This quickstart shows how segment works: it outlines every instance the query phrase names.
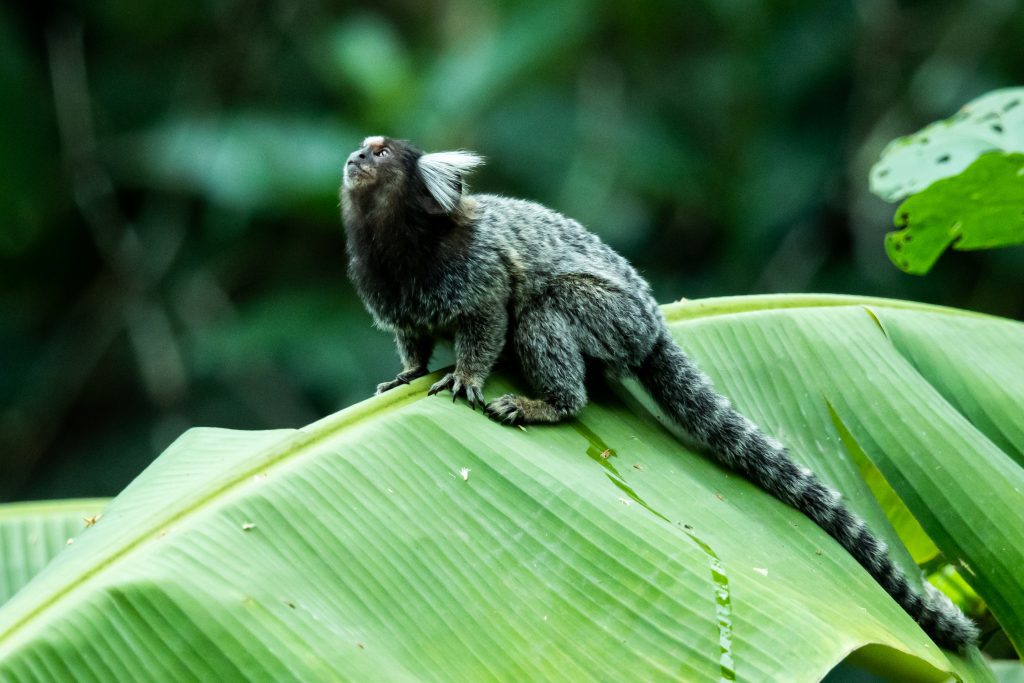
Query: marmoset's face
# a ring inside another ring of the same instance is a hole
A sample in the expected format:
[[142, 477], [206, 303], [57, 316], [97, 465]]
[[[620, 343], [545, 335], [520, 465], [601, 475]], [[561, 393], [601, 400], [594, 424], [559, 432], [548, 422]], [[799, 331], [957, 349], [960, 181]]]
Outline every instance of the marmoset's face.
[[382, 136], [372, 136], [365, 139], [361, 147], [350, 154], [346, 162], [343, 178], [344, 187], [350, 189], [366, 189], [378, 184], [380, 181], [400, 175], [402, 171], [402, 166], [398, 160], [397, 142]]

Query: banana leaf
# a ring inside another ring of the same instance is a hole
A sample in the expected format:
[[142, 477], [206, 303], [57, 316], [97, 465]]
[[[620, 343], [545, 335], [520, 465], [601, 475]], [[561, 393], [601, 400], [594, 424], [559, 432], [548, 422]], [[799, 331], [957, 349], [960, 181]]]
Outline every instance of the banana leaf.
[[0, 506], [0, 606], [4, 603], [68, 545], [81, 530], [94, 523], [108, 501], [104, 499], [75, 499], [69, 500], [8, 504]]
[[[424, 395], [435, 374], [299, 429], [251, 432], [196, 428], [184, 434], [106, 508], [102, 516], [0, 610], [0, 679], [31, 680], [685, 680], [815, 681], [845, 658], [899, 681], [994, 680], [976, 649], [962, 657], [939, 649], [844, 550], [809, 520], [687, 445], [633, 381], [596, 383], [579, 419], [552, 427], [504, 428], [462, 404]], [[792, 296], [704, 300], [665, 307], [672, 332], [738, 407], [791, 447], [794, 456], [842, 491], [850, 504], [891, 545], [896, 560], [915, 577], [921, 575], [861, 473], [866, 456], [937, 548], [958, 567], [1018, 647], [1023, 643], [1024, 471], [1020, 464], [1024, 326], [1014, 322], [916, 304], [854, 297]], [[498, 373], [487, 385], [487, 397], [525, 389], [516, 376]]]

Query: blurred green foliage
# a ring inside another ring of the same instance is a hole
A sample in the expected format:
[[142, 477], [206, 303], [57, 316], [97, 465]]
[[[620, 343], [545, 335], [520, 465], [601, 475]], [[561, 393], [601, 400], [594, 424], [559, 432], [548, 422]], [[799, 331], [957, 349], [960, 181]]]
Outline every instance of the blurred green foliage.
[[378, 3], [94, 0], [55, 5], [24, 3], [0, 5], [0, 157], [7, 161], [0, 183], [0, 496], [2, 500], [115, 494], [186, 426], [295, 427], [364, 397], [397, 367], [389, 337], [373, 328], [347, 281], [336, 188], [342, 160], [365, 134], [409, 136], [428, 150], [464, 146], [489, 157], [473, 187], [539, 200], [581, 220], [635, 262], [651, 280], [659, 299], [777, 291], [835, 291], [917, 299], [1020, 317], [1024, 313], [1023, 250], [949, 255], [925, 280], [892, 269], [881, 246], [891, 210], [867, 192], [867, 172], [888, 140], [952, 113], [962, 101], [1024, 78], [1024, 10], [1011, 0], [924, 2], [814, 0], [669, 2], [393, 0]]

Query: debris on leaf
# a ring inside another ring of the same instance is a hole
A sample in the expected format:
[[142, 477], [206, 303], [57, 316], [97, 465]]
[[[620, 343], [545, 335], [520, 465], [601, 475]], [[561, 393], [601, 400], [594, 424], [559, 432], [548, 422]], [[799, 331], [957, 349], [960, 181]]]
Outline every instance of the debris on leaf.
[[256, 527], [256, 524], [252, 522], [246, 522], [241, 525], [242, 530], [247, 531], [248, 531]]
[[767, 576], [768, 574], [768, 569], [766, 568], [757, 567], [753, 567], [753, 571], [757, 572], [763, 576]]
[[639, 471], [643, 471], [645, 469], [644, 465], [640, 463], [635, 463], [637, 464], [633, 464], [633, 468]]
[[84, 527], [88, 528], [94, 526], [99, 520], [103, 515], [100, 513], [98, 514], [83, 518]]
[[602, 459], [607, 459], [613, 455], [614, 455], [614, 452], [609, 448], [607, 448], [599, 454]]
[[66, 542], [66, 545], [69, 546], [73, 544], [75, 539], [73, 538], [68, 538]]
[[632, 504], [632, 501], [628, 499], [621, 497], [620, 496], [619, 500], [621, 503], [628, 506]]
[[724, 495], [721, 494], [716, 492], [715, 495], [716, 498], [721, 501], [724, 501], [725, 499]]
[[464, 481], [468, 481], [470, 470], [469, 468], [464, 467], [459, 470], [460, 475]]

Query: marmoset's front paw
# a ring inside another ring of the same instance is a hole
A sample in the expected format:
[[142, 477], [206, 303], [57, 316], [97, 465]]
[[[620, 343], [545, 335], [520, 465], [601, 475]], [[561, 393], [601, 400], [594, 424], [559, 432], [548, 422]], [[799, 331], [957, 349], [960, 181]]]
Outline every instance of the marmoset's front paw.
[[427, 395], [433, 395], [447, 389], [451, 390], [453, 397], [453, 402], [461, 395], [468, 401], [471, 407], [475, 410], [478, 405], [484, 406], [483, 383], [479, 380], [456, 372], [446, 374], [443, 378], [431, 386]]
[[425, 368], [419, 368], [398, 374], [394, 380], [378, 384], [376, 390], [375, 395], [379, 395], [396, 387], [404, 385], [415, 379], [426, 375], [429, 371]]

